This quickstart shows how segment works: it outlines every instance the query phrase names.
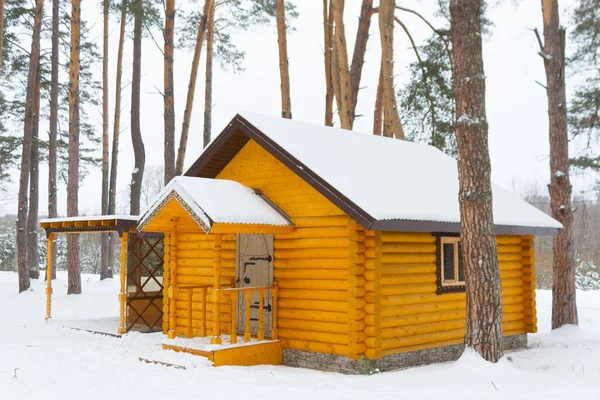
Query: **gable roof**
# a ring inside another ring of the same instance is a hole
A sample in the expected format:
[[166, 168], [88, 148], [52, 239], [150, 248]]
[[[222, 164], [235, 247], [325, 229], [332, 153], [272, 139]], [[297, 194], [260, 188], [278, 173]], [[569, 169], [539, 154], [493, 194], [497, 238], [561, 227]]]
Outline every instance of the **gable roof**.
[[205, 232], [209, 233], [214, 223], [251, 224], [259, 225], [292, 226], [291, 222], [284, 213], [267, 200], [262, 194], [235, 181], [179, 176], [170, 181], [146, 210], [139, 219], [138, 230], [143, 230], [146, 226], [171, 200], [175, 199]]
[[[458, 196], [458, 174], [455, 160], [432, 146], [296, 121], [250, 113], [242, 113], [235, 116], [219, 136], [215, 138], [185, 175], [214, 178], [251, 138], [366, 229], [373, 230], [435, 232], [460, 232], [460, 218]], [[559, 222], [499, 186], [492, 184], [494, 221], [497, 234], [554, 235], [562, 226]]]

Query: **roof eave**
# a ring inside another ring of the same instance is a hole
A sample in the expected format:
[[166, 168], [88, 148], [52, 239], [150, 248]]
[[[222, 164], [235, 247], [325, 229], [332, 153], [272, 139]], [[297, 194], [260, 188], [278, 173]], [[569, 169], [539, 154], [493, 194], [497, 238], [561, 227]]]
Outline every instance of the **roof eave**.
[[[369, 229], [376, 231], [416, 232], [460, 233], [460, 223], [452, 222], [427, 221], [413, 220], [375, 220], [372, 224]], [[551, 227], [517, 226], [511, 225], [494, 225], [496, 235], [516, 235], [539, 236], [555, 236], [560, 229]]]

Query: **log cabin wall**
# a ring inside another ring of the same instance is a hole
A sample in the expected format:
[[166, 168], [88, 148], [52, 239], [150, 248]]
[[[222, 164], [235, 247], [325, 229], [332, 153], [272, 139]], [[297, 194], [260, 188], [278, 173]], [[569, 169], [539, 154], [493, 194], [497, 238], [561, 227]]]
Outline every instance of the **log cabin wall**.
[[248, 187], [260, 189], [264, 195], [289, 216], [295, 227], [292, 234], [274, 234], [274, 279], [280, 287], [277, 319], [280, 339], [285, 348], [348, 356], [358, 358], [364, 349], [364, 339], [363, 326], [364, 312], [353, 307], [363, 305], [364, 281], [362, 261], [364, 246], [360, 244], [356, 224], [337, 207], [251, 139], [219, 174], [217, 178], [237, 181]]
[[[367, 348], [377, 349], [377, 340], [381, 341], [381, 351], [367, 351], [366, 355], [371, 358], [405, 352], [462, 343], [464, 339], [466, 304], [465, 293], [437, 293], [436, 237], [429, 233], [406, 233], [384, 232], [381, 235], [381, 258], [380, 305], [374, 303], [374, 309], [380, 306], [380, 321], [373, 317], [373, 324], [367, 328]], [[517, 236], [498, 236], [497, 240], [503, 299], [503, 328], [505, 336], [534, 332], [536, 328], [532, 238]]]

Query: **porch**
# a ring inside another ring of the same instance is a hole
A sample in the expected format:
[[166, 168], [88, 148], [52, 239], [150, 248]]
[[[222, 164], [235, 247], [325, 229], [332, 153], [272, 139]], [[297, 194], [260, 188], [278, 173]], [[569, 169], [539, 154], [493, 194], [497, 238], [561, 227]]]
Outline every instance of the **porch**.
[[289, 219], [260, 193], [232, 181], [177, 177], [163, 191], [153, 206], [140, 218], [138, 229], [142, 232], [158, 232], [164, 234], [164, 266], [163, 331], [168, 337], [162, 348], [204, 356], [218, 365], [281, 364], [282, 350], [278, 338], [277, 320], [278, 286], [273, 277], [273, 234], [278, 233], [290, 233], [294, 228]]

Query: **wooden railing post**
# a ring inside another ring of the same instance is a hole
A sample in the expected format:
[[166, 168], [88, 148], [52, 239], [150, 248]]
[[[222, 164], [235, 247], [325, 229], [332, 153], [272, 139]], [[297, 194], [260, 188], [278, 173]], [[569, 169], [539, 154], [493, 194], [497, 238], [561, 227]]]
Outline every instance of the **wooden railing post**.
[[206, 287], [201, 289], [202, 303], [202, 320], [201, 335], [202, 337], [206, 337], [207, 335], [206, 320], [207, 296], [206, 295], [207, 291]]
[[193, 335], [192, 320], [193, 308], [192, 304], [193, 296], [193, 288], [189, 288], [187, 289], [188, 311], [188, 322], [187, 337], [192, 339]]
[[236, 327], [237, 317], [237, 302], [238, 292], [232, 292], [230, 296], [231, 300], [231, 305], [230, 336], [230, 344], [234, 344], [237, 343], [237, 331]]
[[278, 297], [279, 291], [278, 282], [274, 280], [274, 287], [272, 290], [272, 303], [273, 301], [272, 308], [272, 339], [277, 341], [278, 337], [277, 313], [278, 307], [277, 308], [278, 303]]
[[177, 334], [176, 324], [177, 320], [176, 318], [177, 308], [176, 304], [177, 302], [177, 293], [178, 289], [176, 284], [177, 282], [177, 252], [178, 238], [176, 225], [174, 226], [171, 232], [170, 239], [170, 264], [169, 268], [170, 276], [170, 285], [168, 290], [170, 310], [169, 311], [169, 325], [168, 338], [171, 339], [175, 338]]
[[127, 290], [128, 246], [128, 232], [123, 232], [121, 238], [120, 261], [120, 290], [119, 294], [120, 312], [118, 334], [126, 333], [127, 330], [126, 325], [126, 314]]
[[213, 272], [214, 276], [213, 295], [213, 325], [212, 329], [213, 335], [210, 342], [212, 344], [222, 344], [221, 333], [220, 307], [221, 301], [220, 278], [221, 280], [221, 248], [222, 234], [214, 234], [214, 257]]
[[251, 303], [251, 298], [252, 292], [250, 291], [246, 291], [244, 292], [245, 298], [245, 326], [244, 341], [245, 343], [250, 341], [251, 339], [251, 325], [250, 327], [251, 321], [250, 317], [251, 309], [250, 307]]
[[47, 240], [47, 268], [46, 275], [47, 279], [46, 288], [46, 315], [45, 320], [49, 320], [51, 317], [51, 299], [53, 291], [52, 286], [52, 281], [53, 261], [52, 257], [53, 253], [53, 247], [54, 233], [49, 233]]
[[264, 292], [263, 288], [258, 290], [259, 304], [259, 316], [257, 337], [258, 341], [260, 341], [264, 340]]

